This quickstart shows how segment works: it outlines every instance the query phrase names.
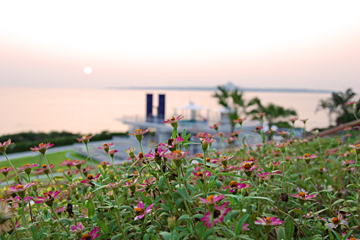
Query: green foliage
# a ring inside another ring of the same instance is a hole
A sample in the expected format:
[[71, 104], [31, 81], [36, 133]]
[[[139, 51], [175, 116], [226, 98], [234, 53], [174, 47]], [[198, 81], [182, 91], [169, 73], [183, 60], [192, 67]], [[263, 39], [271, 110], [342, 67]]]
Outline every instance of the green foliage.
[[[46, 133], [38, 132], [40, 133], [28, 132], [15, 134], [11, 134], [0, 136], [0, 143], [11, 139], [15, 144], [7, 148], [7, 153], [13, 153], [17, 152], [30, 151], [30, 147], [37, 145], [42, 142], [50, 142], [57, 146], [64, 146], [79, 142], [75, 139], [81, 137], [81, 134], [75, 134], [68, 132], [62, 131], [64, 132], [54, 132]], [[109, 133], [105, 131], [93, 136], [92, 141], [97, 141], [110, 139], [114, 136], [126, 136], [128, 133]]]

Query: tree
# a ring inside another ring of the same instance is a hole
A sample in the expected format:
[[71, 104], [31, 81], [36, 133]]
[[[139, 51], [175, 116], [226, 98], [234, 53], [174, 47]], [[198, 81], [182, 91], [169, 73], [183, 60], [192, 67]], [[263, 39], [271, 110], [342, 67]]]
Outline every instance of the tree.
[[[335, 114], [335, 119], [336, 125], [349, 122], [355, 120], [356, 118], [353, 113], [354, 109], [352, 108], [348, 105], [345, 103], [352, 101], [356, 95], [357, 94], [351, 90], [353, 89], [349, 88], [344, 92], [332, 92], [330, 98], [324, 100], [320, 100], [319, 104], [316, 110], [316, 111], [323, 110], [328, 111], [330, 126], [331, 124], [331, 115]], [[359, 110], [360, 108], [360, 104], [358, 100], [355, 106], [355, 111], [355, 112]]]
[[235, 124], [233, 121], [239, 118], [239, 113], [242, 114], [246, 114], [246, 106], [244, 98], [244, 93], [236, 88], [233, 90], [229, 90], [224, 87], [219, 86], [217, 87], [219, 91], [220, 92], [217, 92], [212, 96], [218, 99], [218, 103], [224, 107], [228, 110], [229, 110], [229, 114], [228, 114], [231, 126], [231, 132], [235, 131], [234, 130]]
[[[286, 118], [290, 116], [297, 116], [297, 114], [295, 110], [291, 109], [287, 109], [283, 107], [270, 103], [266, 106], [264, 106], [261, 102], [259, 98], [256, 97], [251, 100], [250, 101], [247, 106], [251, 106], [255, 105], [257, 107], [248, 113], [248, 114], [253, 115], [253, 119], [258, 119], [259, 112], [260, 113], [264, 113], [264, 118], [268, 121], [269, 127], [278, 123], [280, 123], [280, 120]], [[285, 127], [292, 127], [288, 124], [287, 126], [285, 122], [281, 122], [284, 128]]]

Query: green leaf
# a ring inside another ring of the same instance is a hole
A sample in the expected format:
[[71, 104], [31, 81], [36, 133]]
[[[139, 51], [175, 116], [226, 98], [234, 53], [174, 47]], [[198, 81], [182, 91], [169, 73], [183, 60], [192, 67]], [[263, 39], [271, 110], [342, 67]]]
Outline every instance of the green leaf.
[[187, 172], [184, 177], [184, 179], [183, 177], [184, 183], [187, 179], [192, 173], [194, 169], [192, 166], [191, 168], [187, 170]]
[[242, 229], [243, 226], [247, 219], [247, 218], [251, 215], [247, 214], [243, 216], [240, 220], [237, 226], [236, 236], [237, 235], [239, 235], [241, 233]]
[[293, 221], [290, 220], [285, 226], [286, 232], [285, 230], [286, 234], [286, 239], [292, 239], [294, 233], [295, 227]]
[[334, 206], [346, 200], [342, 199], [340, 199], [336, 201], [330, 206]]
[[222, 184], [222, 182], [218, 181], [216, 182], [216, 186], [219, 190], [221, 188]]
[[178, 217], [178, 220], [184, 220], [189, 219], [189, 215], [188, 214], [184, 214], [186, 215], [182, 215], [179, 219]]
[[285, 240], [286, 238], [285, 234], [285, 230], [284, 227], [279, 227], [277, 230], [277, 236], [278, 240]]
[[161, 234], [164, 239], [165, 240], [170, 240], [171, 238], [171, 234], [168, 232], [160, 232], [160, 236]]
[[164, 187], [163, 189], [166, 178], [165, 176], [161, 176], [159, 180], [158, 187], [158, 189], [162, 192], [164, 192]]
[[91, 200], [87, 200], [86, 203], [86, 204], [88, 211], [88, 216], [91, 220], [94, 216], [95, 214], [95, 207], [92, 201]]
[[96, 218], [96, 221], [99, 226], [100, 226], [102, 231], [106, 233], [110, 231], [109, 230], [106, 224], [103, 222], [98, 218]]
[[191, 203], [193, 201], [190, 199], [190, 195], [189, 197], [187, 190], [184, 188], [180, 188], [182, 189], [178, 189], [179, 194], [183, 197], [189, 202]]

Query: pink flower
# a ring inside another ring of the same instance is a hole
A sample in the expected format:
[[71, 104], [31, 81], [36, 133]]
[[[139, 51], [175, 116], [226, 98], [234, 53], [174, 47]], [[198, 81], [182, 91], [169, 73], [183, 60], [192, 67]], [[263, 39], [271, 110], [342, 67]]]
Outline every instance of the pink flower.
[[[43, 173], [48, 174], [50, 170], [49, 171], [49, 167], [45, 164], [43, 164], [42, 167], [43, 168], [37, 169], [37, 173], [35, 174], [41, 174]], [[54, 167], [54, 165], [52, 164], [50, 164], [50, 168], [53, 169]]]
[[300, 119], [300, 121], [302, 121], [305, 125], [308, 120], [308, 118], [304, 119]]
[[83, 183], [84, 183], [85, 186], [93, 186], [93, 183], [90, 181], [93, 181], [99, 178], [101, 174], [100, 173], [98, 174], [94, 177], [92, 174], [88, 174], [87, 177], [87, 179], [80, 182]]
[[87, 144], [89, 141], [93, 136], [89, 135], [84, 135], [80, 138], [78, 138], [76, 139], [80, 142], [84, 142], [82, 143]]
[[344, 219], [342, 214], [338, 214], [338, 216], [333, 218], [329, 218], [328, 221], [330, 222], [324, 225], [328, 228], [336, 228], [340, 225], [347, 225], [348, 223], [348, 219]]
[[173, 117], [170, 119], [165, 120], [167, 121], [163, 121], [163, 123], [167, 124], [171, 124], [172, 127], [177, 127], [178, 123], [178, 121], [184, 118], [184, 116], [182, 115], [178, 115], [180, 116], [175, 117], [177, 118]]
[[270, 179], [270, 173], [268, 172], [264, 172], [266, 173], [259, 173], [257, 174], [261, 181], [266, 181]]
[[318, 194], [308, 195], [307, 194], [307, 193], [301, 189], [299, 188], [300, 193], [296, 194], [297, 195], [292, 194], [288, 194], [291, 196], [296, 198], [300, 200], [306, 200], [304, 201], [310, 200], [314, 200], [314, 199], [317, 195]]
[[307, 164], [312, 160], [318, 158], [318, 156], [306, 153], [303, 157], [298, 157], [298, 159], [304, 159]]
[[76, 159], [72, 161], [71, 165], [76, 167], [76, 168], [80, 170], [81, 167], [84, 163], [85, 165], [86, 160], [85, 159], [80, 161], [81, 160]]
[[43, 195], [45, 197], [41, 197], [37, 196], [36, 200], [35, 198], [35, 203], [44, 203], [49, 206], [51, 207], [53, 203], [53, 202], [55, 199], [60, 193], [60, 191], [56, 191], [55, 193], [52, 191], [48, 191], [50, 192], [44, 192]]
[[343, 165], [348, 166], [356, 162], [352, 160], [345, 160], [340, 163]]
[[171, 149], [169, 150], [176, 150], [177, 145], [185, 140], [181, 137], [183, 136], [181, 135], [175, 139], [170, 138], [167, 143], [161, 142], [160, 144], [159, 142], [159, 147]]
[[253, 166], [253, 162], [249, 161], [244, 161], [246, 162], [242, 162], [241, 167], [242, 169], [245, 173], [246, 174], [249, 176], [250, 176], [252, 172], [255, 168], [255, 166]]
[[110, 146], [111, 146], [114, 144], [112, 143], [109, 144], [105, 143], [104, 142], [103, 147], [98, 147], [98, 149], [102, 149], [106, 152], [104, 153], [108, 153], [109, 151]]
[[[223, 203], [219, 208], [216, 204], [215, 207], [215, 209], [213, 213], [214, 223], [214, 227], [217, 223], [221, 223], [224, 221], [224, 217], [228, 214], [227, 213], [231, 211], [231, 208], [226, 208], [229, 204], [229, 202], [225, 203]], [[205, 223], [204, 224], [203, 226], [207, 226], [205, 227], [210, 228], [212, 227], [211, 212], [207, 212], [204, 217], [203, 216], [200, 220]]]
[[254, 131], [253, 129], [252, 132], [256, 132], [260, 134], [262, 129], [264, 128], [261, 126], [256, 126]]
[[85, 233], [82, 238], [82, 240], [93, 240], [100, 236], [100, 234], [98, 232], [100, 231], [101, 227], [97, 228], [95, 227], [89, 232], [91, 233]]
[[111, 158], [114, 158], [115, 153], [116, 153], [119, 151], [115, 149], [110, 149], [112, 150], [108, 150], [110, 151], [108, 152]]
[[224, 195], [223, 194], [221, 195], [210, 195], [207, 199], [199, 197], [200, 199], [200, 203], [209, 204], [213, 204], [223, 199], [224, 199]]
[[237, 138], [242, 131], [243, 130], [239, 130], [234, 132], [233, 132], [229, 134], [229, 136], [234, 137], [236, 137]]
[[127, 135], [134, 135], [137, 140], [140, 141], [142, 140], [144, 134], [150, 131], [149, 129], [144, 130], [140, 129], [137, 129], [133, 132], [135, 133], [130, 133]]
[[0, 169], [1, 174], [2, 172], [4, 176], [7, 176], [9, 171], [12, 171], [14, 169], [11, 167], [9, 168], [5, 166]]
[[49, 141], [48, 143], [40, 143], [37, 148], [35, 145], [32, 149], [31, 147], [30, 150], [36, 153], [36, 152], [40, 152], [41, 154], [45, 154], [46, 150], [51, 147], [55, 145], [53, 143], [52, 145]]
[[217, 132], [219, 125], [220, 127], [221, 123], [217, 123], [217, 124], [212, 125], [214, 126], [210, 126], [210, 129], [215, 129]]
[[55, 209], [55, 213], [59, 213], [64, 212], [66, 211], [66, 207], [65, 206], [63, 207], [59, 208], [61, 207], [56, 207]]
[[257, 218], [260, 219], [253, 222], [257, 225], [273, 226], [278, 225], [280, 225], [285, 222], [280, 220], [275, 217], [267, 217], [265, 218]]
[[110, 162], [103, 161], [99, 164], [105, 169], [109, 166], [111, 165]]
[[11, 143], [11, 139], [8, 139], [8, 140], [2, 143], [0, 141], [0, 151], [1, 153], [5, 153], [6, 152], [6, 148], [9, 146], [14, 144], [15, 143]]
[[71, 168], [73, 161], [74, 160], [68, 159], [66, 160], [65, 161], [60, 163], [62, 166], [66, 166], [70, 168]]
[[28, 174], [30, 174], [32, 169], [32, 168], [37, 167], [40, 165], [38, 164], [27, 164], [29, 163], [25, 164], [20, 168], [17, 168], [22, 171], [23, 171]]
[[180, 167], [182, 162], [182, 160], [188, 153], [189, 155], [189, 151], [188, 151], [184, 153], [181, 152], [181, 150], [176, 150], [178, 151], [173, 151], [170, 153], [164, 154], [165, 158], [171, 159], [177, 167]]
[[14, 187], [15, 186], [10, 186], [10, 189], [8, 191], [9, 194], [16, 193], [19, 197], [24, 198], [25, 196], [25, 191], [29, 188], [35, 184], [33, 183], [28, 183], [25, 185], [18, 184]]
[[294, 124], [294, 122], [298, 120], [298, 118], [296, 117], [292, 117], [294, 118], [291, 118], [288, 120]]
[[81, 232], [85, 229], [83, 224], [80, 222], [78, 223], [76, 224], [78, 225], [72, 225], [71, 227], [71, 231], [75, 233], [83, 233]]
[[143, 202], [139, 201], [141, 202], [139, 202], [137, 207], [134, 207], [134, 209], [137, 215], [134, 219], [134, 220], [138, 220], [144, 218], [144, 216], [152, 211], [152, 208], [154, 204], [152, 204], [145, 209], [144, 210], [144, 206]]
[[231, 193], [235, 193], [235, 194], [240, 190], [244, 188], [249, 188], [253, 185], [248, 185], [245, 183], [238, 183], [235, 181], [231, 181], [229, 186], [222, 187], [225, 189], [230, 189], [229, 192]]
[[241, 126], [242, 124], [246, 119], [247, 118], [239, 118], [235, 120], [232, 121], [235, 123], [239, 123]]

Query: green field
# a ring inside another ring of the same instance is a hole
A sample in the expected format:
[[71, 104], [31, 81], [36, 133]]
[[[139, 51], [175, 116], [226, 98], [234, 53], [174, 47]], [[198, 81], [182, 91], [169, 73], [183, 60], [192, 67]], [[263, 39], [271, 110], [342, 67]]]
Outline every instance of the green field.
[[[61, 172], [68, 169], [66, 166], [61, 166], [60, 163], [61, 162], [65, 161], [67, 159], [83, 159], [85, 158], [81, 155], [77, 154], [74, 150], [67, 150], [69, 151], [64, 151], [53, 153], [46, 154], [48, 160], [49, 160], [50, 164], [54, 164], [55, 166], [53, 170], [53, 172]], [[33, 169], [34, 170], [41, 167], [42, 164], [46, 164], [43, 158], [40, 154], [35, 154], [34, 152], [34, 156], [28, 157], [18, 158], [14, 159], [10, 159], [11, 162], [15, 168], [22, 167], [24, 164], [29, 163], [35, 163], [40, 165], [40, 166]], [[0, 162], [0, 168], [5, 167], [3, 166], [11, 167], [8, 162], [9, 161], [4, 161]], [[0, 173], [0, 181], [5, 179], [4, 175]], [[11, 175], [15, 172], [11, 171], [10, 170], [9, 175]], [[32, 175], [30, 176], [34, 176], [36, 175]]]

